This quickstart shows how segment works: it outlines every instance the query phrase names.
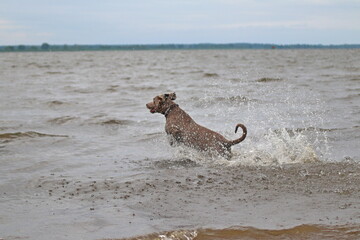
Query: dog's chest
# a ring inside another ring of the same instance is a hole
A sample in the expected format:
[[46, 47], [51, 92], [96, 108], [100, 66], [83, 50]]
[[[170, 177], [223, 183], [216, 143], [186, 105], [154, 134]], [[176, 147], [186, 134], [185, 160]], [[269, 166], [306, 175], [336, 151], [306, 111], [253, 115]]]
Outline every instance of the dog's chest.
[[180, 132], [183, 131], [183, 127], [182, 124], [175, 121], [167, 121], [165, 125], [165, 130], [167, 134], [172, 134], [176, 132]]

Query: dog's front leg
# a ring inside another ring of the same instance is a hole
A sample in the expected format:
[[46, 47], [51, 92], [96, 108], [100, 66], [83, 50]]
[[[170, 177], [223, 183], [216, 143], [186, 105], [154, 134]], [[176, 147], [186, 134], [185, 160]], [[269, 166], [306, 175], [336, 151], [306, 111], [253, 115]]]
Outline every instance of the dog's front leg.
[[181, 132], [178, 128], [174, 127], [167, 129], [168, 139], [171, 146], [176, 146], [177, 144], [182, 142], [182, 136]]
[[175, 138], [171, 135], [168, 135], [168, 139], [170, 146], [175, 147], [176, 146], [176, 142]]

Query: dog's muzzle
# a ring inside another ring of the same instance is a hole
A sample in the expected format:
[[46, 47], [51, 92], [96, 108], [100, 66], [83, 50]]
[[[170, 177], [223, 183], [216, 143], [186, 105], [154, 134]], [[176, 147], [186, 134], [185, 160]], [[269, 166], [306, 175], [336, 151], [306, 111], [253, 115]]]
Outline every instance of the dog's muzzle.
[[147, 105], [146, 103], [146, 107], [150, 110], [151, 113], [155, 113], [156, 111], [156, 106], [152, 106], [152, 104], [148, 103]]

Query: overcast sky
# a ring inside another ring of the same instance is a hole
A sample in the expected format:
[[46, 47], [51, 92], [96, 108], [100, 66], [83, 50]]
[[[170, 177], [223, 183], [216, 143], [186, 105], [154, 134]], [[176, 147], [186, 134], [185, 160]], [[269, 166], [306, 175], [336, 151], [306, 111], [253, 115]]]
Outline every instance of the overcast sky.
[[39, 44], [46, 42], [50, 44], [142, 44], [165, 43], [226, 43], [241, 42], [287, 44], [301, 43], [312, 44], [344, 44], [360, 43], [360, 0], [0, 0], [0, 45]]

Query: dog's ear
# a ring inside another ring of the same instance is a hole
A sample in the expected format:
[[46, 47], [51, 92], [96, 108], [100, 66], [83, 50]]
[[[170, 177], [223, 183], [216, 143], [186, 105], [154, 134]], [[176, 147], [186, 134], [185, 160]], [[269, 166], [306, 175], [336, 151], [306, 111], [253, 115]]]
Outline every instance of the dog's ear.
[[161, 101], [166, 101], [167, 99], [174, 100], [176, 99], [176, 95], [174, 91], [173, 93], [169, 93], [161, 95], [159, 95], [159, 98], [161, 98]]
[[174, 92], [172, 93], [162, 95], [166, 98], [165, 99], [175, 100], [176, 98], [176, 93]]
[[171, 100], [176, 100], [176, 93], [174, 92], [172, 93], [170, 93], [169, 96]]

